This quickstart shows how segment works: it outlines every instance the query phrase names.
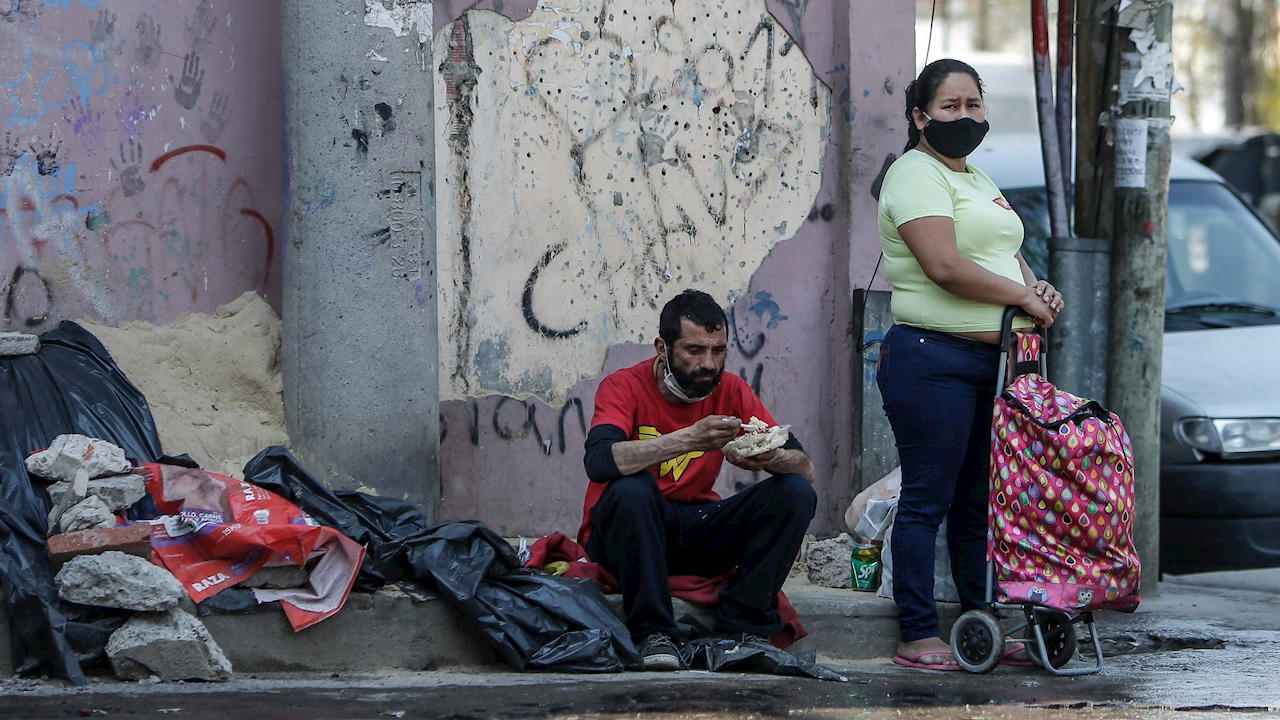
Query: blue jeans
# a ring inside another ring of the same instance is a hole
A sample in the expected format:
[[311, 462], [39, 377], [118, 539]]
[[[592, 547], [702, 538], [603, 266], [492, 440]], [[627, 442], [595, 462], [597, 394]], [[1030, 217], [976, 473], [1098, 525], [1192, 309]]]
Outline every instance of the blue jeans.
[[963, 610], [981, 607], [985, 601], [987, 506], [991, 424], [1000, 350], [995, 345], [904, 325], [893, 325], [882, 342], [877, 380], [900, 457], [902, 486], [891, 536], [893, 591], [899, 614], [900, 636], [903, 643], [940, 635], [934, 595], [935, 539], [945, 517], [952, 574]]

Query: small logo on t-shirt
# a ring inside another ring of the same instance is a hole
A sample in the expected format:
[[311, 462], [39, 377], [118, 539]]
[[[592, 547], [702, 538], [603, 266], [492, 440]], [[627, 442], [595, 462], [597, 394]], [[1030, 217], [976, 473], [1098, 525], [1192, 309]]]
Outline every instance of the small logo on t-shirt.
[[998, 196], [992, 199], [993, 202], [1006, 210], [1012, 210], [1011, 206], [1002, 196]]
[[[678, 483], [681, 477], [687, 469], [692, 460], [702, 457], [705, 453], [701, 451], [693, 451], [660, 463], [659, 477], [670, 474], [672, 483]], [[661, 433], [653, 426], [639, 426], [637, 433], [639, 439], [650, 439], [660, 437]]]

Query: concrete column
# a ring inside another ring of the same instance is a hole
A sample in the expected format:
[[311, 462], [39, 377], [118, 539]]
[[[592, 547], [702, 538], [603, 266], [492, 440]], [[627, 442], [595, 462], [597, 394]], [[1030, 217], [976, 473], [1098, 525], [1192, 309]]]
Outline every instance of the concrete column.
[[1107, 383], [1108, 327], [1110, 300], [1110, 243], [1105, 240], [1075, 237], [1049, 237], [1049, 279], [1068, 301], [1048, 332], [1047, 375], [1058, 387], [1083, 397], [1096, 400], [1108, 407]]
[[283, 353], [286, 420], [294, 450], [309, 471], [337, 487], [367, 487], [382, 495], [409, 500], [434, 520], [439, 499], [437, 337], [433, 128], [432, 7], [429, 0], [349, 0], [324, 4], [285, 0], [283, 26], [288, 191], [283, 290]]

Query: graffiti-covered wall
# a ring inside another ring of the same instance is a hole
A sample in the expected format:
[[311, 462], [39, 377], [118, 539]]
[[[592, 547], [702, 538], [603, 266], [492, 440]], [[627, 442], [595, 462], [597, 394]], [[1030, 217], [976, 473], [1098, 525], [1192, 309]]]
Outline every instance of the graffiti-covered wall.
[[616, 1], [547, 4], [518, 22], [493, 12], [471, 11], [446, 27], [434, 46], [444, 81], [437, 85], [437, 106], [450, 122], [438, 124], [439, 245], [458, 251], [442, 254], [440, 307], [442, 344], [441, 371], [450, 398], [493, 391], [560, 402], [571, 384], [598, 373], [608, 347], [619, 342], [646, 342], [662, 298], [692, 285], [732, 302], [745, 294], [750, 277], [775, 245], [794, 236], [817, 195], [828, 132], [829, 92], [785, 30], [765, 10], [763, 0]]
[[[847, 3], [842, 0], [455, 0], [435, 3], [436, 96], [441, 387], [442, 413], [442, 516], [479, 518], [510, 534], [572, 533], [578, 525], [585, 486], [581, 455], [596, 385], [603, 374], [651, 355], [661, 303], [685, 287], [705, 288], [725, 304], [730, 320], [728, 369], [743, 375], [782, 422], [791, 424], [817, 466], [820, 507], [812, 532], [833, 533], [859, 479], [855, 396], [863, 382], [852, 290], [871, 284], [879, 251], [873, 187], [905, 136], [901, 89], [912, 74], [913, 11], [910, 3]], [[726, 469], [716, 487], [724, 495], [757, 480], [747, 471]]]
[[166, 322], [184, 310], [208, 311], [250, 289], [264, 294], [278, 307], [282, 164], [280, 23], [278, 3], [249, 0], [191, 0], [184, 2], [117, 0], [0, 0], [0, 303], [4, 304], [0, 329], [40, 331], [62, 319], [89, 316], [112, 323], [135, 319]]

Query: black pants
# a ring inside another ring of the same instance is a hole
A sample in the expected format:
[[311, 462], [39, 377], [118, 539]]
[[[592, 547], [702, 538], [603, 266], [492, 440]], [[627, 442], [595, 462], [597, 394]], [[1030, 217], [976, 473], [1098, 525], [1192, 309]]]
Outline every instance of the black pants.
[[592, 532], [588, 544], [588, 554], [617, 577], [622, 590], [625, 621], [635, 640], [657, 631], [679, 636], [670, 599], [668, 575], [717, 576], [735, 567], [737, 571], [720, 596], [715, 618], [717, 632], [771, 635], [784, 627], [776, 609], [776, 596], [788, 574], [816, 508], [816, 494], [811, 484], [798, 474], [774, 475], [728, 498], [709, 503], [673, 503], [662, 496], [652, 475], [646, 471], [612, 480], [591, 511]]

